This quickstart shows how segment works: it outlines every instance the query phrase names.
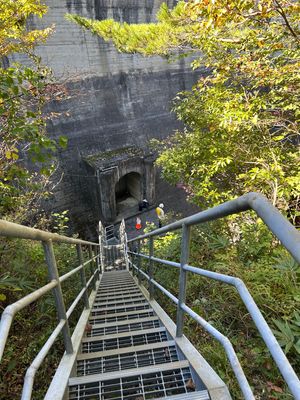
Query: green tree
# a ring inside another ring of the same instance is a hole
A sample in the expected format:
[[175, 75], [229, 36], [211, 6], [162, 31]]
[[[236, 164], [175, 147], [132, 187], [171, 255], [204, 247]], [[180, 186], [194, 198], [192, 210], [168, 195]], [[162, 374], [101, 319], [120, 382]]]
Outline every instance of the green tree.
[[174, 109], [179, 120], [183, 121], [185, 128], [171, 137], [161, 145], [158, 163], [162, 168], [164, 176], [173, 183], [182, 181], [199, 205], [213, 205], [251, 190], [263, 192], [281, 209], [291, 209], [294, 218], [298, 215], [300, 186], [299, 130], [300, 112], [299, 92], [300, 86], [300, 40], [299, 21], [300, 3], [287, 0], [194, 0], [187, 2], [181, 1], [170, 11], [164, 3], [159, 10], [157, 23], [147, 24], [133, 24], [119, 23], [112, 20], [94, 21], [72, 14], [66, 17], [107, 40], [111, 40], [121, 52], [140, 53], [146, 56], [157, 54], [171, 58], [179, 56], [192, 55], [191, 68], [205, 72], [191, 91], [177, 94]]
[[[299, 134], [300, 112], [300, 32], [299, 27], [300, 3], [292, 0], [191, 0], [186, 2], [181, 1], [171, 10], [163, 3], [157, 16], [158, 23], [129, 25], [111, 20], [93, 21], [73, 14], [66, 17], [108, 41], [112, 41], [119, 51], [149, 56], [158, 54], [169, 59], [191, 55], [191, 66], [201, 77], [191, 91], [177, 94], [173, 109], [185, 127], [157, 145], [159, 152], [158, 163], [162, 168], [164, 177], [172, 183], [181, 182], [193, 199], [201, 206], [211, 206], [253, 190], [262, 192], [278, 207], [289, 212], [295, 223], [299, 214], [300, 172]], [[202, 232], [193, 232], [191, 247], [191, 263], [206, 269], [239, 277], [246, 283], [269, 324], [273, 327], [280, 343], [288, 354], [295, 369], [299, 369], [298, 344], [299, 337], [298, 322], [298, 311], [299, 273], [284, 251], [261, 222], [248, 214], [237, 227], [238, 219], [211, 224]], [[187, 301], [196, 311], [214, 321], [214, 325], [229, 336], [239, 355], [258, 397], [286, 399], [290, 397], [278, 372], [272, 364], [270, 357], [238, 299], [228, 292], [228, 288], [206, 280], [194, 278], [188, 281], [189, 287]], [[189, 321], [189, 334], [202, 353], [226, 381], [234, 398], [241, 398], [222, 353], [199, 328]], [[178, 236], [161, 239], [155, 250], [160, 258], [168, 258], [168, 254], [178, 255]], [[161, 272], [155, 271], [155, 278], [170, 291], [174, 292], [178, 276], [177, 272], [160, 267]], [[159, 301], [166, 305], [165, 297]]]
[[[1, 140], [0, 149], [0, 214], [18, 221], [24, 221], [28, 215], [25, 209], [29, 210], [45, 192], [45, 187], [54, 165], [51, 160], [58, 145], [66, 146], [66, 138], [60, 137], [59, 143], [47, 137], [46, 128], [47, 117], [43, 110], [47, 101], [55, 96], [55, 87], [53, 77], [50, 69], [42, 65], [39, 57], [34, 55], [34, 47], [39, 43], [46, 40], [53, 28], [41, 30], [28, 30], [26, 26], [27, 19], [33, 16], [42, 17], [48, 9], [38, 0], [0, 0], [0, 54], [1, 58], [0, 79], [0, 136]], [[31, 67], [16, 63], [9, 66], [8, 57], [14, 52], [25, 53], [31, 61]], [[30, 172], [23, 163], [25, 157], [37, 165], [36, 172]]]

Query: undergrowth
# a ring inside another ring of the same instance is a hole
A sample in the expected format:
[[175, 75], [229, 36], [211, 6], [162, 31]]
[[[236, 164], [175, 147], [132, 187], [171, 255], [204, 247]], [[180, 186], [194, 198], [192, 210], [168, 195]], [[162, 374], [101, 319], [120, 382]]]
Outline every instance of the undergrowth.
[[[0, 400], [13, 400], [20, 398], [25, 374], [27, 369], [58, 323], [54, 301], [53, 294], [49, 292], [44, 296], [34, 302], [17, 314], [12, 325], [0, 369]], [[18, 239], [0, 239], [0, 304], [2, 311], [5, 307], [44, 285], [48, 283], [48, 274], [42, 245], [38, 242]], [[60, 335], [37, 373], [32, 398], [38, 400], [43, 398], [64, 350], [63, 340]], [[59, 275], [62, 275], [79, 265], [75, 246], [64, 244], [54, 244], [54, 249]], [[81, 289], [80, 280], [78, 273], [62, 283], [63, 294], [67, 309]], [[83, 309], [83, 305], [81, 302], [76, 308], [69, 321], [72, 332]], [[87, 279], [89, 278], [89, 269], [86, 269]], [[88, 255], [84, 254], [87, 260]]]
[[[262, 222], [249, 213], [245, 219], [235, 217], [226, 222], [222, 221], [206, 224], [192, 229], [189, 264], [201, 268], [237, 277], [243, 280], [286, 354], [296, 373], [300, 373], [300, 307], [299, 285], [300, 267], [274, 237]], [[188, 272], [186, 304], [231, 340], [246, 375], [257, 399], [292, 399], [283, 379], [236, 290], [231, 286]], [[192, 342], [226, 383], [234, 399], [243, 399], [234, 375], [222, 346], [190, 318], [185, 316], [185, 334]], [[164, 235], [154, 241], [154, 256], [179, 262], [181, 233], [176, 231]], [[154, 268], [154, 278], [172, 293], [178, 297], [179, 269], [168, 266], [156, 264]], [[176, 307], [161, 291], [155, 290], [156, 299], [175, 321], [176, 317]], [[143, 250], [147, 253], [148, 245], [145, 241]], [[147, 269], [147, 264], [144, 260], [142, 268]]]

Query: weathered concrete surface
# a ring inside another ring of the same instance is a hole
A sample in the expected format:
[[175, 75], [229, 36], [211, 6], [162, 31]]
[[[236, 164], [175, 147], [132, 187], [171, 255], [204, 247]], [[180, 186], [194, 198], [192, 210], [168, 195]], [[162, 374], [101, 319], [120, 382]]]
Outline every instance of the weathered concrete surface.
[[[146, 198], [151, 205], [155, 200], [155, 187], [154, 158], [152, 154], [145, 153], [141, 147], [121, 147], [123, 148], [110, 152], [106, 151], [99, 154], [94, 154], [89, 156], [84, 159], [87, 165], [87, 169], [91, 169], [92, 174], [97, 176], [97, 186], [93, 182], [90, 188], [90, 192], [97, 191], [96, 197], [100, 200], [97, 203], [98, 213], [100, 210], [99, 218], [105, 223], [113, 223], [135, 213], [139, 202]], [[135, 199], [134, 203], [125, 201], [126, 197], [131, 197]], [[123, 202], [122, 208], [122, 212], [120, 212], [120, 201]], [[134, 204], [133, 210], [127, 206]], [[97, 213], [97, 208], [94, 212]]]
[[[49, 207], [58, 211], [68, 209], [74, 226], [77, 231], [83, 226], [90, 226], [90, 231], [84, 233], [93, 236], [95, 232], [95, 227], [100, 214], [97, 209], [99, 200], [96, 193], [91, 192], [88, 188], [96, 182], [96, 178], [83, 161], [86, 156], [104, 151], [108, 151], [128, 146], [147, 147], [150, 138], [164, 138], [180, 127], [174, 115], [170, 113], [171, 101], [178, 92], [191, 88], [197, 78], [197, 74], [191, 72], [188, 61], [182, 59], [171, 64], [159, 57], [145, 58], [139, 55], [120, 54], [108, 43], [64, 19], [64, 14], [68, 12], [75, 13], [92, 18], [112, 18], [129, 22], [152, 22], [162, 0], [46, 0], [50, 10], [43, 20], [32, 21], [33, 26], [48, 26], [55, 22], [56, 31], [46, 44], [39, 47], [38, 51], [44, 62], [53, 68], [55, 74], [62, 79], [67, 79], [70, 97], [63, 101], [50, 103], [49, 110], [63, 114], [49, 123], [49, 132], [53, 138], [63, 134], [67, 136], [69, 141], [68, 148], [58, 155], [60, 167], [57, 176], [62, 178], [60, 185], [56, 188]], [[164, 199], [164, 193], [158, 189], [156, 196], [160, 201]], [[169, 2], [170, 8], [174, 2]]]

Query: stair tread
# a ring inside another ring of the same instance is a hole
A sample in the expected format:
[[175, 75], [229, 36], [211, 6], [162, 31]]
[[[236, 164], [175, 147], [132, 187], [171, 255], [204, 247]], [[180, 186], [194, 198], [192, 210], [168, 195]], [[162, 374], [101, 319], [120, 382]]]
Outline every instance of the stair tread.
[[199, 390], [201, 391], [192, 392], [185, 394], [174, 395], [174, 396], [163, 397], [155, 399], [156, 400], [208, 400], [211, 398], [210, 397], [207, 390]]
[[96, 298], [96, 300], [93, 305], [93, 308], [96, 304], [97, 305], [101, 306], [100, 305], [104, 306], [108, 304], [114, 303], [115, 304], [129, 303], [134, 301], [142, 299], [146, 300], [145, 296], [141, 295], [137, 296], [133, 299], [127, 298], [128, 299], [115, 300], [115, 301], [110, 298], [109, 299], [107, 302], [103, 302], [103, 301], [98, 302]]
[[82, 353], [78, 354], [77, 359], [78, 360], [84, 360], [97, 358], [101, 358], [107, 356], [118, 354], [134, 353], [135, 352], [160, 348], [165, 348], [176, 345], [174, 340], [170, 340], [170, 341], [159, 342], [143, 345], [133, 346], [127, 347], [108, 350], [96, 352], [86, 353]]
[[110, 287], [110, 286], [99, 288], [98, 293], [99, 294], [110, 296], [110, 294], [121, 293], [126, 293], [139, 289], [138, 286], [134, 285], [127, 285], [124, 287], [125, 286], [120, 286]]
[[143, 301], [139, 302], [133, 302], [127, 303], [124, 305], [120, 304], [116, 306], [105, 307], [97, 308], [92, 307], [92, 312], [108, 311], [120, 309], [128, 307], [132, 307], [144, 305], [149, 304], [147, 300], [144, 297]]
[[96, 300], [110, 298], [110, 299], [114, 298], [125, 297], [125, 296], [129, 297], [132, 295], [140, 294], [141, 292], [139, 288], [136, 289], [128, 291], [113, 293], [115, 292], [111, 292], [107, 294], [103, 294], [101, 293], [96, 295]]
[[148, 309], [137, 310], [120, 312], [119, 313], [105, 314], [97, 316], [90, 316], [90, 319], [94, 319], [98, 317], [101, 318], [107, 318], [119, 316], [125, 316], [137, 314], [150, 312], [154, 312], [152, 308], [151, 309], [150, 305]]
[[129, 336], [133, 336], [142, 334], [153, 333], [159, 332], [166, 331], [166, 329], [163, 325], [162, 327], [147, 329], [128, 332], [116, 333], [118, 334], [104, 335], [98, 336], [86, 337], [82, 339], [82, 343], [84, 343], [94, 341], [104, 340]]
[[159, 318], [155, 316], [152, 317], [136, 318], [137, 319], [125, 320], [108, 323], [96, 324], [92, 325], [92, 329], [111, 327], [125, 325], [143, 322], [147, 322], [159, 320]]
[[84, 384], [108, 380], [116, 379], [126, 377], [130, 377], [138, 375], [159, 372], [183, 368], [189, 368], [189, 362], [185, 360], [179, 361], [163, 364], [153, 366], [149, 366], [136, 369], [125, 370], [106, 373], [100, 374], [90, 375], [75, 377], [71, 377], [69, 380], [69, 386]]

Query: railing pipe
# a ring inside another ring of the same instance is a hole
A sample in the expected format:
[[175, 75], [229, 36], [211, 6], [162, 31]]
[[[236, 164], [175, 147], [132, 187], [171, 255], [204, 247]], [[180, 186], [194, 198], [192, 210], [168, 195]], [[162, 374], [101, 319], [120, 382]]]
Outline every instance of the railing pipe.
[[243, 394], [246, 400], [255, 400], [253, 393], [246, 377], [240, 364], [233, 347], [231, 343], [227, 337], [222, 334], [215, 328], [197, 314], [185, 304], [180, 305], [184, 311], [189, 315], [200, 325], [208, 332], [217, 340], [221, 343], [226, 353], [233, 370]]
[[[90, 245], [89, 244], [88, 248], [90, 263], [89, 262], [90, 268], [90, 272], [91, 276], [94, 276], [94, 263], [92, 250], [92, 246]], [[93, 284], [94, 291], [96, 288], [96, 282], [94, 279]]]
[[[80, 265], [67, 273], [61, 276], [60, 276], [59, 280], [61, 283], [63, 282], [73, 275], [77, 272], [84, 268], [85, 266], [89, 264], [90, 260], [89, 260]], [[93, 259], [94, 259], [97, 257], [95, 256]]]
[[102, 274], [105, 270], [104, 265], [104, 247], [102, 241], [101, 237], [100, 239], [99, 237], [99, 243], [100, 243], [99, 247], [100, 261], [101, 272]]
[[[151, 258], [153, 262], [161, 263], [170, 266], [180, 268], [180, 263], [175, 262], [158, 258], [153, 256], [152, 258]], [[128, 252], [128, 253], [135, 256], [144, 258], [150, 260], [150, 256], [142, 253], [139, 254], [135, 252], [129, 251]]]
[[45, 241], [52, 240], [53, 242], [57, 242], [70, 244], [74, 244], [97, 245], [91, 242], [85, 241], [78, 239], [72, 238], [57, 234], [43, 231], [38, 229], [28, 227], [14, 223], [3, 220], [0, 220], [0, 236], [13, 237], [15, 238], [28, 239], [40, 241]]
[[241, 279], [214, 272], [201, 269], [186, 265], [184, 268], [187, 271], [216, 280], [235, 286], [241, 298], [249, 313], [272, 356], [282, 375], [290, 389], [296, 400], [300, 400], [300, 383], [297, 376], [280, 346], [256, 304], [243, 281]]
[[62, 330], [65, 349], [67, 354], [73, 354], [73, 348], [70, 331], [69, 325], [67, 319], [65, 305], [62, 292], [61, 286], [59, 280], [59, 276], [57, 268], [55, 256], [53, 248], [52, 241], [50, 240], [46, 242], [42, 242], [44, 250], [46, 263], [48, 268], [48, 274], [50, 280], [56, 280], [58, 283], [54, 289], [53, 287], [53, 292], [58, 318], [59, 321], [64, 320], [67, 322], [64, 325]]
[[31, 398], [35, 376], [37, 371], [44, 360], [48, 353], [61, 331], [65, 327], [66, 320], [61, 320], [48, 339], [38, 354], [35, 358], [30, 366], [27, 370], [25, 377], [22, 394], [21, 400], [30, 400]]
[[[253, 393], [245, 375], [241, 366], [231, 343], [227, 337], [222, 334], [215, 328], [197, 314], [192, 310], [184, 303], [180, 304], [177, 298], [169, 292], [169, 291], [152, 279], [152, 283], [157, 287], [173, 301], [178, 307], [181, 306], [182, 310], [188, 314], [197, 322], [208, 332], [220, 342], [224, 348], [230, 363], [232, 367], [236, 377], [238, 381], [243, 394], [246, 400], [255, 400]], [[143, 271], [140, 272], [148, 281], [151, 278]], [[133, 267], [137, 269], [137, 268], [133, 263]]]
[[[140, 258], [137, 259], [138, 275], [138, 283], [141, 284], [141, 262]], [[139, 239], [137, 246], [137, 252], [140, 253], [141, 242]]]
[[154, 248], [153, 237], [150, 237], [149, 242], [149, 293], [150, 299], [151, 301], [154, 297], [154, 288], [152, 280], [153, 280], [153, 262], [152, 260]]
[[176, 335], [177, 337], [181, 337], [183, 334], [184, 318], [184, 314], [183, 310], [181, 306], [185, 303], [186, 299], [186, 287], [187, 273], [184, 267], [188, 262], [190, 244], [191, 228], [183, 223], [182, 228], [181, 251], [180, 271], [179, 282], [179, 294], [177, 312]]
[[159, 289], [168, 297], [177, 305], [178, 305], [178, 299], [171, 293], [156, 281], [153, 279], [152, 278], [152, 283]]
[[99, 250], [98, 248], [94, 248], [94, 252], [95, 256], [94, 256], [96, 263], [96, 267], [98, 272], [97, 275], [98, 280], [100, 279], [101, 269], [101, 263], [99, 259]]
[[83, 288], [76, 297], [69, 308], [66, 313], [68, 319], [69, 319], [74, 310], [84, 294], [87, 290], [91, 283], [95, 277], [97, 273], [97, 271], [96, 270], [92, 276], [91, 276], [87, 282], [86, 288]]
[[[153, 279], [151, 279], [151, 283], [159, 289], [168, 297], [177, 305], [178, 305], [178, 299], [171, 293], [156, 281]], [[150, 280], [150, 278], [148, 274], [147, 274], [143, 271], [141, 271], [141, 273], [149, 282]], [[133, 269], [134, 267], [137, 271], [137, 266], [136, 266], [132, 263]]]
[[[83, 265], [84, 263], [82, 249], [80, 244], [78, 244], [76, 245], [78, 258], [80, 264]], [[86, 289], [87, 288], [86, 279], [84, 268], [83, 267], [80, 271], [82, 287]], [[89, 309], [89, 302], [87, 290], [85, 290], [84, 295], [84, 304], [86, 309]]]
[[1, 361], [8, 336], [11, 325], [14, 317], [16, 313], [35, 301], [55, 287], [57, 286], [58, 282], [54, 280], [44, 286], [29, 294], [23, 298], [12, 304], [11, 304], [5, 308], [2, 314], [0, 325], [0, 339], [1, 337], [0, 346], [0, 361]]

